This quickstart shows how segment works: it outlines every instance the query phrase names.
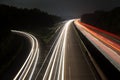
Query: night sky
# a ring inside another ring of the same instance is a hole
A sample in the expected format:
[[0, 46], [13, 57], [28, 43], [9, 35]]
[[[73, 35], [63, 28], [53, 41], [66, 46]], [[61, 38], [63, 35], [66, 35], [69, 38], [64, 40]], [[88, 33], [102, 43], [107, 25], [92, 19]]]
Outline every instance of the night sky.
[[43, 11], [47, 12], [51, 14], [53, 14], [66, 18], [76, 18], [76, 17], [81, 15], [82, 14], [92, 12], [96, 10], [109, 10], [115, 7], [120, 6], [120, 0], [0, 0], [0, 3], [3, 4], [11, 5], [13, 6], [25, 8], [38, 8]]

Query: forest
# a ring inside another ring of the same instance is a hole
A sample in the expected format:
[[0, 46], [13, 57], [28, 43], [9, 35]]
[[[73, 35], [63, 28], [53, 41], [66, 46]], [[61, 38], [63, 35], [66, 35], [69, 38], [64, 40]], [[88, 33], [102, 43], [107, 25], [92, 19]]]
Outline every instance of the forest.
[[[25, 40], [23, 36], [20, 36], [11, 32], [10, 30], [19, 30], [29, 32], [40, 38], [38, 40], [42, 41], [43, 40], [48, 38], [51, 34], [51, 28], [54, 27], [55, 24], [62, 20], [60, 17], [53, 15], [47, 13], [35, 8], [31, 9], [23, 8], [19, 8], [11, 6], [0, 4], [0, 37], [0, 77], [1, 77], [5, 74], [6, 76], [8, 72], [9, 76], [8, 77], [9, 80], [11, 76], [12, 77], [9, 71], [12, 70], [10, 71], [16, 72], [18, 68], [19, 67], [20, 67], [20, 62], [22, 66], [22, 62], [23, 63], [25, 58], [22, 57], [25, 57], [26, 57], [29, 50], [29, 46], [31, 45], [27, 45], [30, 43], [26, 40]], [[17, 69], [8, 69], [12, 66], [14, 66], [13, 68], [17, 67], [15, 68]], [[19, 65], [17, 65], [15, 66], [15, 63], [19, 63]], [[13, 76], [16, 73], [12, 73]], [[20, 55], [21, 57], [19, 57]], [[38, 35], [40, 36], [37, 36]], [[20, 58], [22, 59], [19, 59]]]
[[3, 45], [6, 44], [6, 41], [7, 43], [11, 34], [11, 31], [9, 30], [20, 30], [34, 33], [38, 33], [41, 37], [43, 37], [47, 36], [50, 31], [49, 27], [50, 28], [53, 27], [55, 23], [56, 23], [62, 20], [60, 17], [53, 15], [47, 13], [35, 8], [31, 9], [23, 8], [19, 8], [11, 6], [0, 4], [0, 29], [1, 27], [0, 33], [0, 53], [2, 53], [1, 51], [5, 51], [1, 49], [3, 49]]
[[106, 30], [115, 34], [120, 35], [120, 7], [117, 7], [109, 11], [106, 11], [98, 10], [93, 13], [88, 13], [81, 16], [81, 21], [92, 25], [100, 28]]
[[1, 30], [0, 33], [0, 37], [7, 35], [10, 31], [11, 29], [22, 30], [28, 30], [39, 29], [41, 32], [43, 28], [45, 28], [47, 32], [47, 28], [51, 27], [56, 23], [61, 20], [61, 18], [57, 16], [48, 14], [47, 12], [44, 12], [36, 8], [31, 9], [23, 8], [17, 8], [12, 6], [8, 6], [6, 5], [0, 4], [0, 26]]

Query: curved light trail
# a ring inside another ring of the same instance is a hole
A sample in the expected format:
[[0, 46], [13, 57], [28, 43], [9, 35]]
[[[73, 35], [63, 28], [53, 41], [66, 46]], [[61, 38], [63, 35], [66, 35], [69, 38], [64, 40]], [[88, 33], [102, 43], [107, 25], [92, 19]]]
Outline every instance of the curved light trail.
[[[89, 65], [86, 58], [83, 54], [87, 51], [84, 50], [86, 49], [82, 50], [83, 48], [82, 46], [82, 49], [80, 45], [82, 45], [79, 39], [78, 38], [76, 31], [73, 24], [74, 19], [71, 20], [66, 21], [66, 23], [62, 26], [63, 27], [58, 30], [60, 30], [58, 35], [55, 40], [51, 48], [49, 53], [47, 54], [51, 53], [50, 60], [48, 64], [44, 74], [42, 80], [74, 80], [74, 79], [78, 80], [82, 79], [85, 80], [83, 79], [95, 80], [96, 78], [96, 77], [92, 71], [90, 63]], [[82, 74], [89, 77], [86, 77], [88, 78], [82, 76]], [[38, 78], [37, 80], [39, 80]]]
[[38, 61], [39, 55], [39, 47], [37, 39], [32, 35], [28, 33], [20, 31], [12, 30], [11, 31], [13, 32], [24, 36], [28, 38], [30, 41], [32, 45], [31, 50], [26, 60], [19, 71], [16, 75], [13, 80], [24, 80], [28, 79], [31, 80], [35, 71]]
[[[59, 32], [55, 40], [52, 45], [50, 50], [44, 61], [42, 66], [38, 72], [35, 78], [35, 80], [39, 80], [39, 75], [42, 69], [43, 69], [43, 65], [44, 65], [48, 58], [49, 54], [51, 54], [50, 60], [45, 71], [45, 73], [43, 76], [42, 80], [70, 80], [74, 79], [73, 74], [81, 76], [78, 78], [82, 79], [81, 75], [79, 75], [83, 70], [83, 74], [85, 74], [91, 76], [91, 80], [96, 79], [96, 76], [92, 74], [91, 75], [92, 70], [91, 65], [87, 64], [86, 65], [87, 60], [84, 54], [84, 58], [83, 55], [84, 53], [85, 55], [86, 49], [83, 48], [83, 44], [79, 43], [80, 41], [79, 39], [78, 41], [78, 36], [75, 29], [73, 25], [71, 25], [74, 20], [76, 26], [85, 37], [101, 52], [120, 72], [120, 45], [119, 43], [120, 37], [117, 36], [113, 34], [97, 28], [87, 24], [80, 22], [81, 21], [77, 19], [67, 20], [66, 23], [62, 26], [58, 27], [55, 33]], [[24, 36], [28, 38], [30, 41], [32, 45], [30, 52], [26, 60], [17, 74], [14, 78], [14, 80], [32, 80], [35, 72], [38, 61], [39, 55], [39, 47], [37, 39], [32, 35], [28, 33], [20, 31], [12, 30], [11, 31]], [[82, 69], [75, 69], [76, 67], [78, 68], [78, 67]], [[85, 65], [81, 64], [81, 60], [83, 64]], [[88, 79], [90, 79], [89, 76]], [[76, 65], [78, 66], [73, 66]], [[70, 56], [70, 60], [69, 58]], [[72, 78], [71, 76], [72, 74]], [[85, 71], [87, 72], [84, 72]]]
[[[74, 22], [76, 26], [81, 32], [92, 44], [96, 46], [96, 48], [110, 61], [120, 72], [120, 43], [115, 43], [117, 42], [113, 40], [112, 41], [112, 37], [117, 39], [119, 42], [120, 38], [120, 37], [113, 34], [100, 29], [94, 27], [81, 22], [78, 20], [77, 20]], [[111, 38], [107, 38], [106, 35], [109, 37], [110, 36]]]
[[60, 32], [60, 34], [53, 49], [51, 59], [50, 57], [50, 61], [47, 68], [43, 78], [43, 80], [64, 80], [64, 70], [65, 72], [64, 67], [65, 62], [64, 64], [65, 60], [65, 50], [66, 42], [66, 38], [68, 31], [69, 26], [71, 23], [72, 21], [73, 23], [73, 20], [69, 20], [63, 27]]

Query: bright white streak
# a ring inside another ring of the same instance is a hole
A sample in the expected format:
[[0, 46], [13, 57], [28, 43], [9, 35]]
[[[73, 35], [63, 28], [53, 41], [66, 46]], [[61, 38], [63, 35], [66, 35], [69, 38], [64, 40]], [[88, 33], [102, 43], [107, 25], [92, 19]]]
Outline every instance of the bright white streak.
[[118, 54], [113, 50], [104, 44], [99, 40], [83, 29], [81, 26], [84, 26], [79, 24], [79, 25], [76, 24], [78, 29], [79, 29], [86, 38], [94, 45], [95, 45], [95, 47], [108, 59], [120, 72], [120, 64], [115, 61], [115, 59], [119, 59], [120, 61], [120, 56], [118, 56]]
[[[17, 74], [14, 78], [13, 80], [17, 80], [17, 79], [24, 68], [28, 61], [31, 55], [31, 54], [33, 51], [34, 40], [33, 39], [30, 35], [28, 38], [29, 38], [32, 44], [32, 47], [30, 53], [27, 58], [25, 62]], [[27, 36], [29, 35], [25, 33], [20, 31], [12, 30], [10, 31], [14, 32], [27, 35]]]
[[38, 58], [36, 58], [34, 66], [29, 79], [30, 80], [32, 79], [32, 76], [34, 72], [37, 65], [37, 63], [39, 56], [39, 48], [37, 39], [33, 36], [37, 44], [38, 50], [37, 48], [37, 53], [36, 57]]
[[[35, 40], [36, 46], [34, 48], [35, 51], [31, 54], [33, 54], [33, 56], [32, 60], [31, 60], [29, 65], [27, 67], [28, 69], [23, 71], [25, 71], [24, 77], [21, 79], [25, 79], [27, 75], [30, 70], [30, 69], [32, 66], [33, 65], [34, 65], [31, 73], [29, 79], [31, 79], [36, 67], [38, 59], [39, 53], [38, 54], [39, 49], [38, 46], [38, 42], [36, 38], [32, 35], [31, 35], [34, 40]], [[35, 59], [35, 64], [33, 64], [34, 62]]]
[[62, 71], [62, 80], [64, 80], [64, 72], [65, 70], [64, 69], [65, 65], [64, 67], [65, 61], [65, 55], [66, 51], [65, 53], [66, 47], [67, 37], [68, 29], [70, 26], [70, 24], [75, 20], [69, 20], [65, 25], [64, 27], [67, 28], [65, 30], [65, 34], [64, 38], [63, 47], [62, 54], [63, 52], [63, 58]]
[[[30, 69], [29, 69], [29, 65], [27, 65], [31, 63], [31, 66], [33, 64], [33, 60], [35, 60], [35, 65], [33, 65], [33, 68], [31, 74], [30, 74], [29, 78], [32, 78], [34, 70], [35, 71], [35, 68], [37, 64], [37, 61], [38, 61], [38, 56], [39, 56], [39, 47], [38, 47], [38, 42], [37, 39], [34, 36], [28, 33], [25, 32], [22, 32], [22, 31], [11, 30], [13, 32], [20, 34], [20, 35], [23, 35], [26, 36], [27, 38], [29, 38], [30, 41], [32, 45], [31, 51], [30, 52], [26, 60], [17, 74], [14, 78], [13, 80], [16, 80], [19, 79], [20, 80], [24, 78], [25, 78], [26, 75], [27, 75], [27, 73]], [[31, 58], [33, 57], [32, 62], [31, 62]], [[34, 52], [38, 54], [34, 54]], [[35, 55], [37, 58], [34, 57]], [[27, 69], [27, 72], [26, 72], [26, 69]], [[23, 74], [25, 74], [24, 76]], [[19, 76], [21, 77], [19, 78]], [[36, 46], [35, 45], [36, 44]], [[37, 48], [35, 49], [35, 48]], [[22, 71], [24, 71], [22, 72]], [[24, 77], [22, 78], [22, 77]], [[37, 55], [37, 56], [36, 56]], [[22, 74], [22, 75], [21, 75]]]
[[[45, 59], [46, 60], [44, 60], [42, 65], [35, 78], [35, 80], [36, 80], [40, 73], [44, 65], [47, 60], [49, 55], [50, 55], [51, 50], [53, 49], [56, 42], [57, 42], [59, 35], [60, 37], [61, 32], [62, 31], [60, 31], [57, 37], [53, 43]], [[56, 30], [55, 32], [57, 32]]]
[[[48, 80], [51, 80], [52, 76], [53, 72], [54, 73], [53, 69], [55, 65], [55, 61], [57, 57], [58, 52], [59, 54], [58, 50], [59, 50], [61, 46], [60, 43], [62, 44], [62, 51], [60, 51], [61, 55], [60, 58], [61, 56], [60, 61], [60, 67], [58, 68], [59, 70], [58, 74], [58, 78], [57, 79], [61, 78], [60, 77], [60, 70], [62, 65], [62, 69], [61, 76], [62, 74], [61, 79], [64, 80], [64, 71], [65, 57], [65, 53], [66, 43], [67, 37], [68, 29], [70, 26], [70, 25], [73, 21], [74, 20], [70, 20], [67, 22], [66, 23], [63, 27], [61, 34], [56, 44], [54, 49], [49, 63], [44, 76], [43, 79], [44, 80], [46, 80], [48, 76]], [[51, 66], [51, 71], [50, 69]], [[50, 70], [50, 74], [49, 72]], [[64, 42], [61, 42], [62, 41]]]
[[43, 78], [43, 80], [46, 80], [47, 75], [49, 71], [50, 65], [52, 65], [52, 63], [55, 53], [56, 50], [60, 41], [61, 41], [61, 36], [62, 38], [63, 31], [62, 31], [58, 40], [56, 44], [53, 52], [49, 63], [47, 69]]

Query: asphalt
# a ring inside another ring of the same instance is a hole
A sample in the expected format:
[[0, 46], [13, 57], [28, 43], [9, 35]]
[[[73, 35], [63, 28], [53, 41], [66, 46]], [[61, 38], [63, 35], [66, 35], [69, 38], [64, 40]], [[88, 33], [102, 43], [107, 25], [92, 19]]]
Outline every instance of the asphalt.
[[89, 63], [89, 62], [86, 56], [85, 57], [86, 52], [85, 54], [83, 50], [84, 50], [82, 45], [83, 45], [80, 40], [79, 35], [78, 37], [75, 29], [75, 27], [72, 23], [69, 27], [69, 30], [67, 34], [67, 40], [65, 59], [65, 80], [96, 80], [95, 73], [93, 72], [91, 67], [92, 67]]

